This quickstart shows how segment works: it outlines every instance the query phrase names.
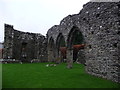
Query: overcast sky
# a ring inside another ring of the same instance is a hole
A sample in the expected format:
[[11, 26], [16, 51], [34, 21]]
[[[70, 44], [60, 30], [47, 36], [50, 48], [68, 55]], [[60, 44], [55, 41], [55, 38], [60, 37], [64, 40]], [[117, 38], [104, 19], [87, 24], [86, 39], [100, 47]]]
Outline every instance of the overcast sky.
[[83, 4], [84, 4], [91, 0], [0, 0], [0, 34], [0, 41], [1, 43], [4, 39], [4, 23], [13, 25], [15, 29], [26, 32], [40, 33], [44, 35], [46, 35], [48, 29], [52, 27], [54, 25], [58, 25], [63, 18], [70, 14], [75, 14], [79, 13], [82, 8]]

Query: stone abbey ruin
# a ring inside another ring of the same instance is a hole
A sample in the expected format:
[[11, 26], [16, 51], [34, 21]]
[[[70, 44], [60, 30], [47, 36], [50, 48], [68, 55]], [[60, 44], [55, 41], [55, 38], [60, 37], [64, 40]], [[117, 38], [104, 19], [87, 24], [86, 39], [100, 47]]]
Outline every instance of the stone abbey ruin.
[[40, 34], [28, 33], [29, 32], [25, 32], [27, 33], [16, 30], [14, 30], [13, 26], [6, 24], [5, 25], [5, 36], [4, 49], [4, 53], [3, 57], [6, 59], [10, 59], [21, 60], [24, 62], [26, 62], [33, 59], [40, 59], [41, 61], [46, 60], [47, 60], [47, 49], [46, 51], [47, 45], [47, 41], [45, 37], [46, 36], [44, 36]]
[[19, 30], [14, 30], [13, 26], [5, 24], [5, 32], [4, 51], [4, 56], [3, 54], [4, 59], [12, 59], [24, 61], [38, 60], [41, 62], [55, 62], [57, 63], [71, 61], [75, 62], [77, 61], [80, 63], [85, 65], [86, 72], [92, 75], [93, 75], [105, 78], [120, 83], [120, 2], [88, 2], [88, 3], [84, 5], [82, 10], [77, 14], [71, 15], [69, 15], [62, 20], [61, 21], [59, 25], [55, 25], [48, 30], [46, 37], [40, 34], [36, 34], [32, 33], [17, 31]]

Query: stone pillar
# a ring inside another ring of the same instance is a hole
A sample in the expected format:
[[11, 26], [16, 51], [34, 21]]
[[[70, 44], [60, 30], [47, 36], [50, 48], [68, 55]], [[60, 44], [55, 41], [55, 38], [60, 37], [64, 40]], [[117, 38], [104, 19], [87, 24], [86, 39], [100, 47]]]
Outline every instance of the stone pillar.
[[12, 25], [9, 25], [5, 24], [5, 28], [4, 26], [5, 30], [5, 34], [4, 41], [4, 53], [3, 58], [7, 59], [5, 58], [11, 58], [9, 59], [13, 58], [13, 42], [14, 34], [14, 30]]
[[48, 50], [48, 61], [49, 63], [51, 59], [50, 55], [51, 57], [50, 53], [50, 50]]
[[48, 62], [53, 62], [55, 60], [54, 56], [54, 52], [52, 50], [48, 50]]
[[72, 68], [73, 62], [73, 50], [72, 49], [68, 49], [67, 52], [67, 68], [70, 68], [68, 69]]
[[55, 54], [56, 58], [55, 56], [55, 62], [59, 64], [61, 61], [60, 52], [58, 53], [57, 49], [56, 52], [56, 56]]
[[67, 49], [67, 60], [73, 60], [73, 50], [71, 49]]

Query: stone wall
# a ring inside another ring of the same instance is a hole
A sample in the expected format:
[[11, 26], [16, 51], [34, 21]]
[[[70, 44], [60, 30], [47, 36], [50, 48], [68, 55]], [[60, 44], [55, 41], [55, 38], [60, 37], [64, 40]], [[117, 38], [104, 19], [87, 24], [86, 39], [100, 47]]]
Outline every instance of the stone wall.
[[[56, 47], [57, 38], [61, 32], [63, 36], [64, 36], [66, 44], [67, 50], [67, 60], [72, 60], [73, 58], [73, 52], [72, 48], [69, 48], [69, 46], [72, 42], [68, 39], [71, 38], [70, 34], [73, 27], [77, 27], [80, 32], [82, 33], [84, 40], [85, 47], [83, 50], [79, 51], [78, 58], [79, 59], [83, 58], [83, 59], [82, 63], [86, 65], [86, 71], [90, 74], [108, 79], [116, 82], [120, 82], [120, 39], [120, 15], [120, 2], [88, 2], [88, 3], [84, 5], [82, 10], [77, 14], [71, 15], [69, 15], [62, 20], [61, 21], [59, 25], [56, 25], [49, 29], [47, 33], [48, 42], [49, 44], [49, 39], [52, 37], [54, 40], [54, 44]], [[57, 48], [54, 49], [57, 50]]]
[[46, 47], [47, 44], [45, 36], [41, 35], [42, 34], [37, 34], [25, 32], [22, 32], [14, 29], [13, 26], [6, 24], [5, 25], [5, 34], [4, 49], [4, 59], [13, 59], [25, 61], [30, 61], [34, 59], [38, 59], [40, 61], [47, 61], [47, 51], [46, 49], [47, 45]]
[[47, 54], [48, 56], [48, 61], [54, 61], [58, 62], [60, 59], [58, 44], [61, 41], [60, 36], [64, 38], [65, 42], [65, 46], [67, 51], [66, 57], [67, 61], [69, 60], [73, 60], [74, 55], [74, 51], [73, 47], [74, 43], [73, 42], [77, 34], [75, 33], [81, 33], [81, 35], [80, 36], [84, 39], [76, 44], [83, 44], [86, 46], [85, 47], [79, 50], [77, 56], [78, 54], [77, 60], [81, 63], [85, 65], [86, 72], [92, 75], [93, 75], [105, 78], [120, 83], [120, 21], [120, 2], [88, 2], [88, 3], [84, 5], [82, 10], [77, 14], [71, 15], [69, 15], [64, 18], [61, 21], [59, 25], [55, 25], [48, 30], [47, 35], [47, 40], [42, 34], [27, 33], [19, 31], [14, 29], [13, 26], [5, 24], [5, 32], [4, 53], [4, 58], [6, 59], [10, 58], [12, 59], [27, 60], [38, 59], [41, 61], [46, 61], [47, 59]]
[[89, 3], [85, 5], [83, 10], [81, 12], [80, 16], [84, 14], [85, 24], [88, 24], [88, 28], [86, 30], [88, 31], [87, 36], [88, 38], [85, 40], [87, 41], [89, 46], [87, 50], [85, 51], [86, 53], [86, 65], [87, 65], [86, 69], [88, 73], [105, 78], [110, 79], [114, 81], [119, 82], [120, 80], [120, 65], [119, 61], [120, 59], [119, 54], [119, 50], [120, 42], [119, 44], [120, 38], [120, 33], [119, 35], [120, 29], [118, 28], [119, 26], [119, 18], [118, 14], [119, 8], [119, 3]]
[[0, 43], [0, 59], [4, 58], [3, 57], [3, 43]]

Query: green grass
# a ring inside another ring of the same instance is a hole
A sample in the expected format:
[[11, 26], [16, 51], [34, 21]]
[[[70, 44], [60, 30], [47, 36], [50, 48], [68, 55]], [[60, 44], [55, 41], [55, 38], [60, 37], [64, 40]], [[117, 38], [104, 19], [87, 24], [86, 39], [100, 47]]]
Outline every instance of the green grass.
[[2, 80], [3, 84], [3, 88], [118, 88], [118, 84], [111, 81], [100, 78], [90, 75], [85, 72], [84, 67], [83, 65], [75, 64], [74, 63], [73, 69], [68, 69], [66, 68], [66, 64], [61, 64], [55, 67], [45, 67], [46, 63], [37, 63], [29, 64], [25, 63], [27, 64], [3, 64], [2, 67], [3, 75]]
[[2, 89], [2, 64], [0, 62], [0, 90]]

